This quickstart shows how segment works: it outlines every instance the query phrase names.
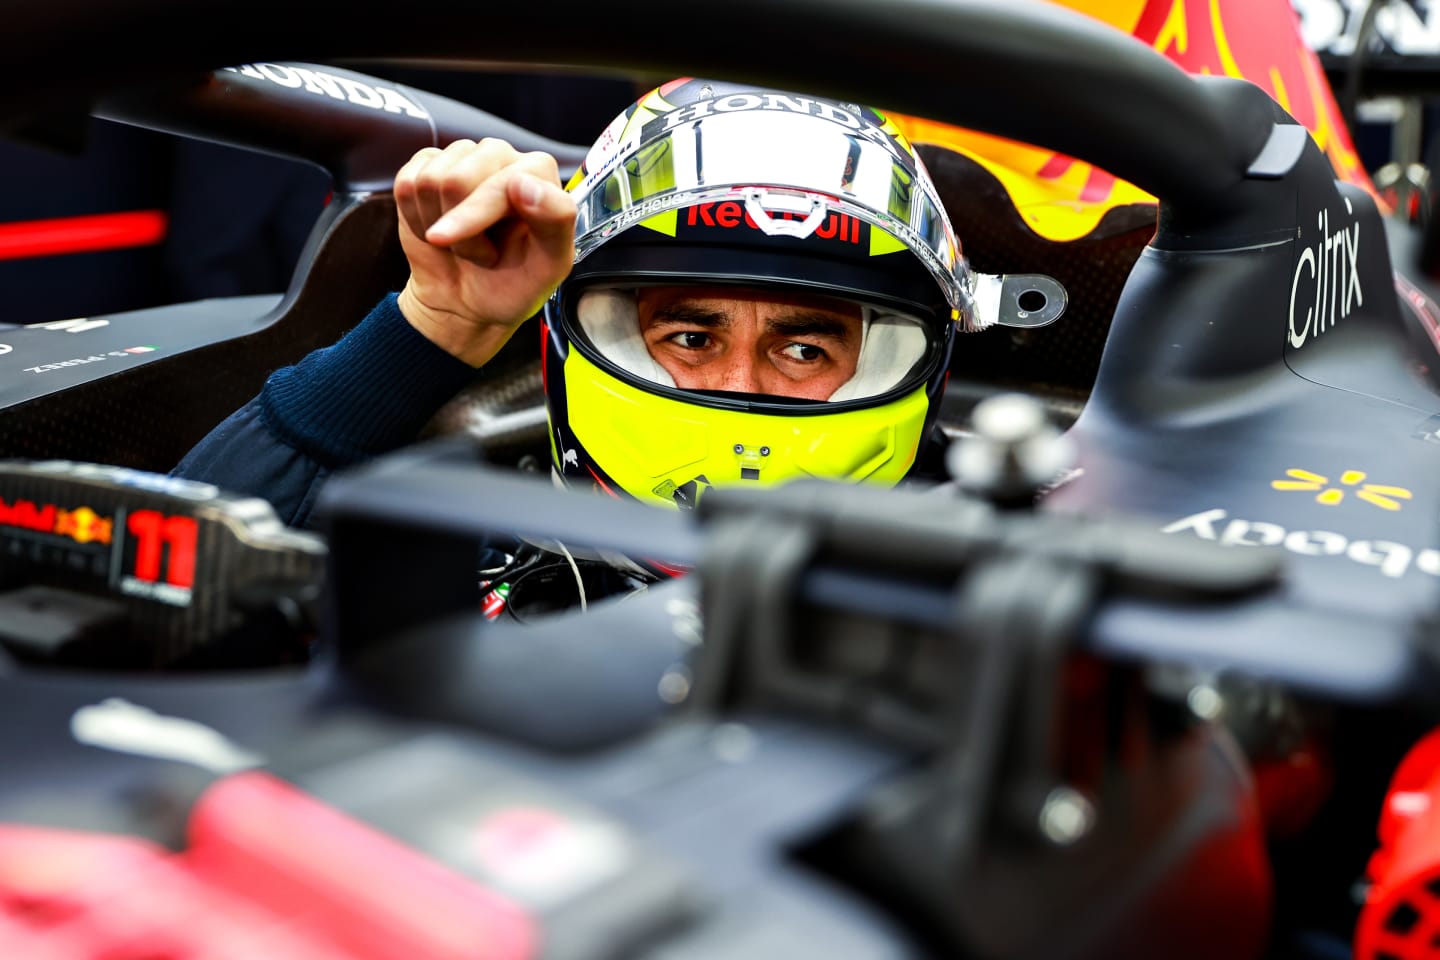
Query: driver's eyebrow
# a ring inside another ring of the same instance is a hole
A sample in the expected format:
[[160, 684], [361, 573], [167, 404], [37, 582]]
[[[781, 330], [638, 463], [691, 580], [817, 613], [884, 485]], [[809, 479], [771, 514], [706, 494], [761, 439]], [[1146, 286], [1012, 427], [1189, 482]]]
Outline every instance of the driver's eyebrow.
[[830, 314], [814, 312], [795, 312], [768, 319], [765, 326], [769, 332], [784, 336], [795, 336], [812, 335], [832, 337], [838, 340], [845, 340], [850, 337], [852, 328], [839, 319]]
[[656, 327], [686, 325], [713, 329], [729, 326], [732, 321], [729, 315], [721, 311], [699, 307], [688, 303], [675, 303], [658, 308], [651, 316], [649, 327]]
[[[831, 314], [802, 309], [767, 318], [765, 325], [767, 332], [781, 336], [824, 336], [843, 341], [849, 339], [852, 328]], [[659, 307], [652, 315], [648, 326], [653, 329], [674, 326], [685, 326], [713, 329], [729, 327], [734, 322], [727, 312], [682, 302]]]

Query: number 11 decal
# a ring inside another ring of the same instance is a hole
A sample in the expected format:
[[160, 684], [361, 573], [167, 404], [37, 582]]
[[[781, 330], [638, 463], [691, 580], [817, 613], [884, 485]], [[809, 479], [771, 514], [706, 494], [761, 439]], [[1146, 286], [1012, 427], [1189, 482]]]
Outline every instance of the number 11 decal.
[[135, 553], [133, 576], [138, 580], [150, 583], [159, 581], [163, 572], [163, 580], [170, 585], [189, 589], [193, 585], [199, 525], [194, 518], [183, 516], [167, 516], [157, 511], [148, 509], [131, 512], [125, 528], [135, 538]]

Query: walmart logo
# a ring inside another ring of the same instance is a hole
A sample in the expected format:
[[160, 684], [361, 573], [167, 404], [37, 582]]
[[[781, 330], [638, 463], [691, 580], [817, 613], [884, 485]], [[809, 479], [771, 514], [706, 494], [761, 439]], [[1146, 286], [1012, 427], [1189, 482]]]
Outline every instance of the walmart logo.
[[1285, 475], [1291, 479], [1271, 481], [1272, 489], [1283, 491], [1316, 492], [1315, 501], [1323, 505], [1332, 506], [1340, 504], [1348, 493], [1353, 493], [1356, 498], [1388, 511], [1398, 511], [1402, 505], [1400, 501], [1412, 499], [1412, 492], [1404, 487], [1366, 483], [1367, 474], [1357, 470], [1345, 470], [1333, 484], [1327, 476], [1300, 469], [1288, 469]]

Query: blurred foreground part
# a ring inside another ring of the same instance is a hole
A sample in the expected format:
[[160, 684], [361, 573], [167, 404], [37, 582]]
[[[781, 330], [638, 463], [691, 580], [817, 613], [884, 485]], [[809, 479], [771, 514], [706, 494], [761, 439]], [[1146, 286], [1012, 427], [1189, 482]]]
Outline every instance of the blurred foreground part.
[[[719, 725], [740, 721], [759, 735], [781, 721], [900, 750], [901, 768], [858, 789], [813, 834], [789, 841], [801, 863], [901, 920], [925, 956], [1051, 956], [1065, 942], [1068, 956], [1260, 956], [1271, 898], [1259, 807], [1232, 734], [1152, 683], [1140, 663], [1108, 662], [1083, 649], [1095, 603], [1114, 594], [1179, 598], [1216, 607], [1267, 591], [1279, 568], [1269, 551], [1228, 551], [1165, 536], [1150, 528], [1001, 511], [947, 491], [874, 491], [816, 481], [763, 491], [719, 488], [700, 501], [698, 531], [689, 532], [690, 518], [556, 490], [537, 478], [520, 478], [417, 456], [406, 463], [337, 479], [326, 499], [332, 554], [331, 600], [347, 616], [330, 637], [332, 653], [373, 698], [428, 719], [518, 725], [461, 698], [482, 676], [486, 633], [480, 614], [453, 610], [458, 582], [409, 585], [407, 612], [376, 607], [371, 537], [406, 546], [387, 563], [405, 570], [416, 557], [516, 516], [532, 518], [528, 534], [586, 549], [648, 547], [650, 556], [694, 566], [683, 579], [650, 592], [656, 601], [697, 584], [704, 639], [685, 663], [693, 683], [674, 716]], [[628, 618], [607, 621], [594, 608], [586, 616], [588, 648], [633, 649], [637, 630], [649, 629], [644, 599], [627, 599]], [[447, 665], [415, 671], [387, 636], [398, 634], [411, 654], [421, 639], [449, 650]], [[554, 703], [566, 695], [532, 676], [524, 699]], [[383, 506], [403, 489], [427, 491], [400, 514]], [[552, 623], [557, 632], [578, 624], [572, 615]], [[770, 787], [777, 800], [799, 783]]]
[[283, 526], [269, 502], [224, 491], [210, 485], [111, 465], [60, 460], [0, 460], [0, 666], [13, 662], [48, 668], [124, 671], [241, 669], [306, 661], [315, 632], [313, 609], [324, 564], [325, 545], [318, 537]]
[[1364, 904], [1355, 935], [1355, 960], [1413, 960], [1433, 956], [1440, 933], [1440, 728], [1417, 741], [1396, 770], [1385, 799], [1378, 826], [1379, 844], [1366, 869]]
[[256, 771], [220, 780], [202, 795], [189, 819], [190, 844], [178, 855], [146, 840], [40, 827], [0, 825], [0, 956], [65, 960], [104, 956], [215, 958], [234, 955], [289, 960], [378, 960], [406, 956], [451, 960], [523, 960], [536, 955], [534, 925], [519, 907], [270, 775]]
[[[456, 445], [437, 442], [336, 478], [325, 497], [329, 612], [314, 671], [137, 684], [85, 673], [0, 675], [6, 704], [28, 720], [0, 797], [0, 944], [19, 956], [92, 957], [86, 950], [174, 950], [205, 958], [233, 942], [256, 943], [258, 955], [361, 958], [401, 956], [700, 958], [847, 957], [1262, 957], [1273, 926], [1268, 814], [1247, 764], [1276, 731], [1233, 685], [1201, 683], [1184, 648], [1146, 648], [1144, 637], [1096, 637], [1104, 607], [1146, 602], [1184, 610], [1187, 618], [1230, 617], [1270, 595], [1282, 571], [1279, 554], [1176, 539], [1145, 525], [1004, 509], [945, 490], [878, 491], [816, 481], [767, 490], [715, 489], [691, 515], [602, 500], [475, 462]], [[694, 569], [640, 596], [514, 626], [484, 618], [466, 562], [476, 538], [521, 516], [531, 535], [656, 555]], [[1262, 649], [1228, 669], [1276, 678], [1285, 652]], [[202, 735], [233, 743], [203, 764], [172, 749]], [[73, 770], [95, 779], [77, 794]]]

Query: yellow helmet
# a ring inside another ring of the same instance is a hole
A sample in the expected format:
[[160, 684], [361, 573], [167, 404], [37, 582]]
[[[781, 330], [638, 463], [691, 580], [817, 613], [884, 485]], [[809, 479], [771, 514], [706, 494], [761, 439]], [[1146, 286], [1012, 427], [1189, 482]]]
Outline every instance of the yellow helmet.
[[[905, 138], [875, 110], [811, 95], [683, 77], [649, 92], [607, 126], [568, 187], [578, 203], [576, 266], [544, 308], [544, 373], [554, 470], [562, 481], [669, 507], [689, 507], [712, 484], [780, 482], [806, 476], [894, 485], [907, 475], [934, 426], [957, 322], [973, 322], [973, 280], [929, 175]], [[848, 306], [860, 318], [853, 373], [821, 399], [680, 385], [642, 336], [639, 305], [649, 289], [693, 286], [712, 292], [736, 289], [815, 298]]]

